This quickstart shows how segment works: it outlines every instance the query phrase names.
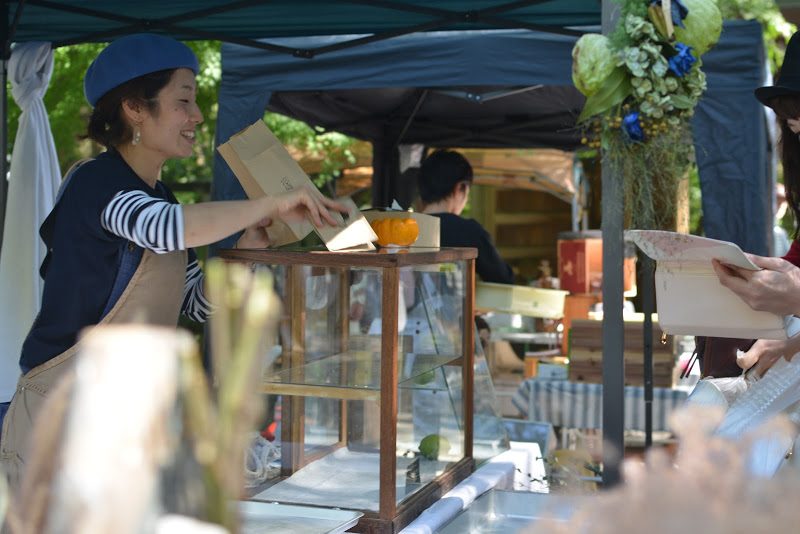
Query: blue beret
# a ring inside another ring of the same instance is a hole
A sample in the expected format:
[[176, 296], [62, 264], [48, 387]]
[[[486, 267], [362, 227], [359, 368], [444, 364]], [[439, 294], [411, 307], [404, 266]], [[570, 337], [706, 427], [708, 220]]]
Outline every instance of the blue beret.
[[197, 58], [191, 49], [184, 44], [169, 37], [155, 34], [132, 34], [113, 41], [100, 53], [87, 70], [84, 81], [84, 90], [87, 101], [94, 107], [98, 100], [109, 91], [128, 81], [144, 75], [163, 70], [179, 68], [189, 68], [197, 75], [199, 67]]

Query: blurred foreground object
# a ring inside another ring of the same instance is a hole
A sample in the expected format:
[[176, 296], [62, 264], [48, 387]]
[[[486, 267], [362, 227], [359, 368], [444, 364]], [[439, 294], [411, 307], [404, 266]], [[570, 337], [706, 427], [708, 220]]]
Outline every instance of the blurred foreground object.
[[662, 450], [652, 450], [645, 462], [629, 461], [625, 463], [625, 483], [610, 491], [598, 495], [581, 507], [569, 521], [540, 520], [526, 532], [551, 534], [579, 532], [589, 534], [641, 532], [646, 530], [651, 534], [674, 534], [688, 532], [796, 532], [797, 505], [791, 497], [800, 491], [800, 477], [795, 466], [788, 465], [772, 479], [753, 477], [749, 469], [749, 456], [764, 439], [778, 439], [794, 435], [793, 425], [785, 418], [775, 418], [735, 442], [713, 435], [723, 416], [722, 410], [694, 407], [677, 412], [672, 418], [672, 427], [680, 439], [680, 447], [673, 459]]
[[229, 504], [240, 496], [243, 486], [243, 457], [247, 435], [258, 415], [256, 397], [261, 349], [274, 330], [279, 304], [272, 291], [272, 276], [253, 273], [243, 265], [228, 265], [215, 259], [206, 264], [207, 293], [215, 306], [212, 326], [216, 387], [210, 387], [192, 338], [184, 331], [141, 325], [95, 327], [84, 336], [74, 379], [61, 382], [48, 399], [35, 426], [32, 443], [36, 444], [19, 493], [9, 508], [6, 527], [11, 534], [44, 533], [118, 534], [146, 532], [224, 532], [202, 523], [176, 519], [175, 513], [223, 526], [232, 533], [238, 530], [237, 510]]

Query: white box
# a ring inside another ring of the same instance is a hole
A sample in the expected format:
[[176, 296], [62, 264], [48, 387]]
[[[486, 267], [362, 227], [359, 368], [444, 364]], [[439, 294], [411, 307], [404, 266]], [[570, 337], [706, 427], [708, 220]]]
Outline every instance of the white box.
[[655, 277], [657, 306], [660, 326], [665, 333], [672, 334], [761, 339], [787, 339], [786, 318], [769, 312], [752, 310], [740, 297], [720, 283], [712, 267], [712, 259], [717, 259], [727, 264], [756, 271], [761, 269], [749, 260], [738, 246], [732, 243], [696, 236], [663, 231], [647, 230], [632, 230], [627, 232], [628, 237], [647, 255], [657, 261]]
[[484, 282], [476, 282], [476, 289], [475, 306], [479, 309], [551, 319], [559, 319], [563, 317], [565, 297], [570, 292], [561, 290], [536, 288], [525, 286]]
[[415, 247], [423, 247], [440, 248], [440, 221], [439, 217], [422, 213], [399, 210], [383, 209], [378, 209], [372, 208], [361, 212], [368, 222], [379, 219], [388, 218], [401, 218], [399, 219], [412, 218], [417, 222], [419, 230], [419, 237], [412, 246]]

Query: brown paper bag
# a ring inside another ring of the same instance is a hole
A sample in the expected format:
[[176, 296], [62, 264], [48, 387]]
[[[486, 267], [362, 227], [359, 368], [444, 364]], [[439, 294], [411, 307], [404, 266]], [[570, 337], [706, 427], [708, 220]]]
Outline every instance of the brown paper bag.
[[[268, 195], [276, 195], [305, 186], [314, 194], [322, 195], [263, 121], [259, 120], [247, 128], [234, 135], [225, 143], [219, 146], [218, 150], [238, 179], [248, 197], [252, 199]], [[317, 228], [308, 220], [295, 223], [286, 223], [276, 219], [267, 231], [273, 247], [300, 241], [313, 230], [319, 235], [329, 250], [340, 250], [349, 248], [374, 249], [373, 241], [378, 240], [371, 227], [350, 199], [338, 199], [352, 208], [347, 220], [338, 213], [332, 213], [340, 225]]]

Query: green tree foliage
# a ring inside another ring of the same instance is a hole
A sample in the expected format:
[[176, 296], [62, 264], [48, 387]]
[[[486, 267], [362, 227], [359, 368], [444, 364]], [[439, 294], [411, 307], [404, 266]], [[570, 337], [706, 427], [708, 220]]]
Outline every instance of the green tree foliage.
[[353, 145], [358, 141], [339, 132], [326, 132], [323, 128], [310, 126], [303, 122], [275, 113], [268, 112], [265, 116], [265, 120], [269, 127], [284, 145], [290, 145], [307, 154], [314, 157], [322, 157], [321, 170], [311, 178], [320, 189], [328, 189], [329, 196], [333, 196], [332, 187], [335, 179], [340, 175], [343, 168], [356, 162], [356, 157], [353, 151]]
[[774, 0], [719, 0], [718, 4], [724, 19], [758, 20], [763, 28], [763, 35], [772, 73], [776, 74], [783, 61], [785, 46], [792, 34], [797, 30], [796, 26], [785, 19], [778, 6]]

